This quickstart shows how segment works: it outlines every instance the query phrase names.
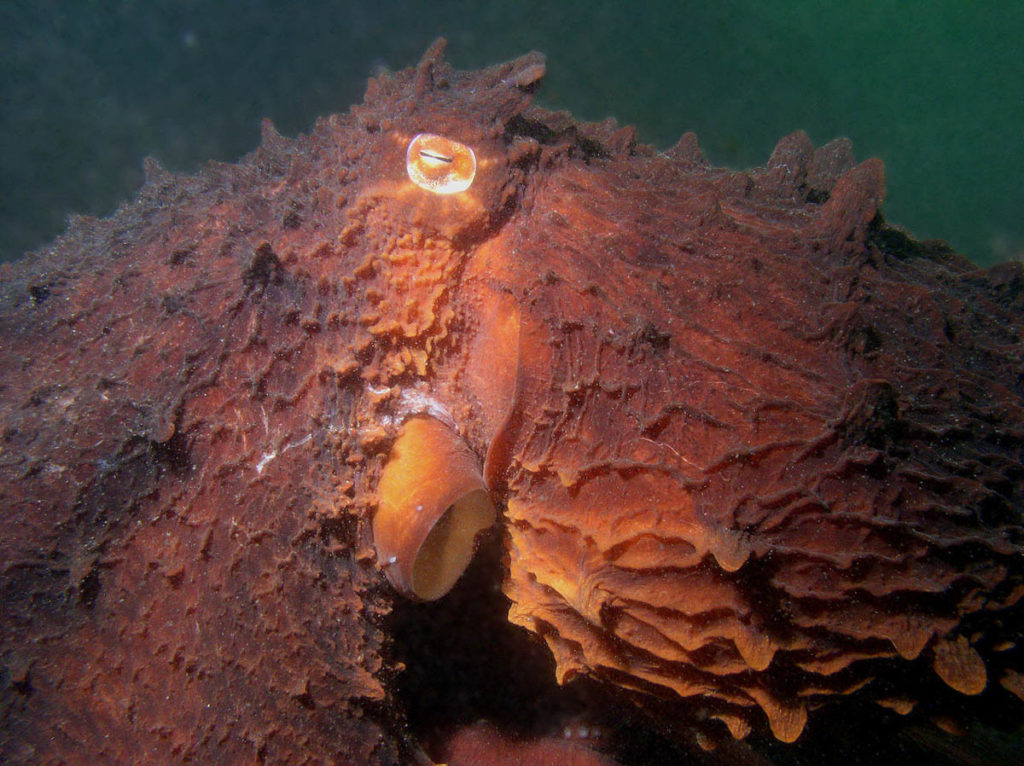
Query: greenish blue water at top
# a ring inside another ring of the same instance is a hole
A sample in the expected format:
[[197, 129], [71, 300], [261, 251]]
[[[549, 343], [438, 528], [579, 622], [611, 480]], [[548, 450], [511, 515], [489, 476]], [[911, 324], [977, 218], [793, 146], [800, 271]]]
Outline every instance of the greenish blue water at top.
[[360, 98], [365, 78], [375, 66], [406, 67], [416, 61], [433, 37], [449, 37], [449, 57], [459, 68], [479, 67], [537, 48], [549, 54], [549, 74], [539, 102], [591, 120], [610, 116], [638, 126], [643, 141], [667, 148], [686, 130], [696, 131], [705, 152], [714, 163], [743, 167], [764, 163], [780, 136], [804, 128], [817, 145], [842, 134], [853, 139], [857, 157], [880, 156], [887, 165], [886, 217], [921, 238], [943, 238], [983, 265], [1024, 254], [1024, 3], [955, 1], [791, 2], [543, 2], [532, 0], [397, 2], [150, 0], [146, 2], [83, 0], [77, 3], [11, 2], [0, 4], [0, 258], [11, 258], [59, 233], [68, 212], [107, 215], [139, 185], [141, 158], [152, 153], [173, 170], [192, 171], [208, 158], [231, 161], [257, 145], [259, 118], [269, 115], [287, 135], [308, 129], [317, 115], [344, 110]]

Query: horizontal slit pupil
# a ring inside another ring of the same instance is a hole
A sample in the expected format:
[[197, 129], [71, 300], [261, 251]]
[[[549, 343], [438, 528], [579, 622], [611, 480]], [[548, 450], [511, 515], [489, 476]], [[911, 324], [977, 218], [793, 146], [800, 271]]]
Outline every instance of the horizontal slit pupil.
[[420, 153], [421, 157], [438, 161], [450, 164], [454, 162], [454, 157], [444, 155], [427, 150], [422, 150], [421, 148]]

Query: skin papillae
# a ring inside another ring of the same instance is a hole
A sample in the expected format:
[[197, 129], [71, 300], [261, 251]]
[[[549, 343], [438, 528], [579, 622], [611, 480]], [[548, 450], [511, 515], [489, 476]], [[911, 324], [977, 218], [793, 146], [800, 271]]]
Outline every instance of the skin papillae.
[[[611, 122], [585, 124], [530, 104], [544, 61], [537, 53], [481, 72], [454, 72], [437, 44], [415, 69], [371, 79], [363, 105], [318, 121], [309, 135], [287, 140], [266, 123], [261, 147], [235, 165], [213, 164], [194, 177], [175, 176], [150, 163], [140, 195], [107, 220], [77, 219], [54, 245], [0, 271], [0, 671], [0, 751], [7, 762], [400, 762], [405, 751], [384, 619], [396, 597], [371, 539], [378, 480], [406, 419], [438, 418], [475, 456], [501, 518], [510, 619], [547, 642], [561, 681], [585, 675], [653, 710], [678, 703], [712, 736], [745, 736], [753, 727], [792, 742], [814, 708], [851, 691], [905, 712], [932, 683], [954, 695], [1022, 695], [1019, 602], [1024, 591], [1022, 508], [1024, 269], [1013, 263], [983, 271], [938, 243], [918, 242], [882, 220], [883, 169], [876, 159], [855, 164], [847, 141], [814, 148], [802, 132], [783, 138], [765, 166], [741, 173], [709, 166], [691, 134], [661, 154]], [[411, 183], [405, 167], [410, 140], [427, 132], [473, 149], [477, 173], [467, 190], [440, 196]]]

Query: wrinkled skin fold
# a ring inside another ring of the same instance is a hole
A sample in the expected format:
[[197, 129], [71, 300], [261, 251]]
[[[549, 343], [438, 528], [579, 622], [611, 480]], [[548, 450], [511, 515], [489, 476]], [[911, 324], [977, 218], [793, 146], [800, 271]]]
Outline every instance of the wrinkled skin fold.
[[[802, 132], [783, 138], [765, 166], [739, 173], [709, 166], [691, 133], [661, 154], [611, 122], [586, 124], [530, 104], [544, 65], [538, 53], [473, 74], [452, 70], [435, 44], [417, 68], [371, 80], [363, 105], [319, 121], [309, 135], [287, 140], [266, 123], [261, 147], [236, 165], [212, 165], [195, 177], [176, 177], [150, 162], [141, 195], [107, 220], [77, 219], [53, 246], [0, 272], [0, 424], [1, 752], [14, 763], [89, 757], [139, 763], [168, 752], [173, 760], [392, 763], [410, 758], [384, 620], [395, 598], [371, 535], [380, 478], [405, 422], [429, 416], [458, 438], [459, 474], [482, 477], [499, 512], [510, 620], [546, 642], [561, 683], [583, 675], [652, 710], [695, 711], [693, 728], [712, 737], [766, 730], [787, 743], [800, 736], [813, 709], [851, 691], [905, 712], [931, 684], [954, 695], [1024, 695], [1018, 645], [1023, 578], [1024, 272], [1017, 263], [982, 271], [938, 243], [917, 242], [881, 218], [885, 174], [877, 159], [857, 164], [843, 139], [816, 149]], [[474, 168], [439, 195], [409, 179], [410, 143], [419, 134], [442, 137], [420, 160], [433, 172], [471, 148]], [[443, 469], [425, 476], [445, 499]]]

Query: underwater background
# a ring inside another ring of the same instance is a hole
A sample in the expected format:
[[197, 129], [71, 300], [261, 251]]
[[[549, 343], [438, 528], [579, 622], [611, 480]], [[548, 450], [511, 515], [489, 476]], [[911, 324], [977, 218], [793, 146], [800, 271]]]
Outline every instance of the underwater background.
[[739, 168], [765, 163], [778, 138], [804, 128], [817, 146], [841, 134], [852, 138], [858, 159], [881, 156], [887, 168], [886, 218], [922, 238], [942, 238], [983, 266], [1024, 255], [1024, 3], [886, 0], [871, 2], [608, 2], [469, 1], [367, 2], [240, 0], [79, 0], [75, 2], [3, 0], [0, 4], [0, 261], [15, 258], [60, 234], [70, 213], [107, 216], [139, 188], [143, 156], [152, 155], [175, 172], [194, 172], [208, 159], [232, 162], [258, 145], [260, 118], [269, 116], [286, 136], [307, 131], [317, 116], [342, 111], [361, 100], [366, 78], [376, 70], [413, 66], [436, 35], [449, 38], [448, 59], [459, 68], [479, 68], [537, 48], [548, 55], [548, 75], [537, 101], [593, 121], [609, 116], [638, 127], [641, 140], [664, 149], [692, 129], [711, 162]]

